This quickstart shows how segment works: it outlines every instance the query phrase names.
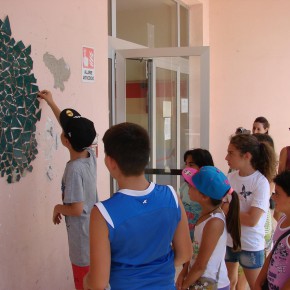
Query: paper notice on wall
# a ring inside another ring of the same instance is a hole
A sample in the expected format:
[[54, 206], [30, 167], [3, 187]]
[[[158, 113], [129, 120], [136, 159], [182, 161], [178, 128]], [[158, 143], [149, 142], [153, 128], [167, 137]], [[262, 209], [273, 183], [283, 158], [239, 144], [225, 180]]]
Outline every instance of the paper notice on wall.
[[163, 101], [163, 117], [165, 118], [167, 117], [171, 117], [171, 101]]
[[95, 53], [94, 48], [87, 47], [83, 46], [82, 49], [82, 81], [85, 82], [95, 82], [95, 57], [94, 59]]
[[186, 98], [182, 98], [181, 101], [181, 113], [188, 113], [188, 99]]
[[164, 139], [166, 140], [170, 140], [171, 138], [171, 118], [164, 118]]

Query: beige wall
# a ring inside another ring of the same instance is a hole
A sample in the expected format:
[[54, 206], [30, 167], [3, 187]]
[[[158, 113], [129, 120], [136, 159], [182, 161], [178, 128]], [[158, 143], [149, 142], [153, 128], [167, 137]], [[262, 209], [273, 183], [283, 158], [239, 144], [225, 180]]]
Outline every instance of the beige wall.
[[[203, 0], [203, 44], [211, 46], [210, 88], [211, 106], [210, 148], [217, 166], [227, 171], [227, 165], [224, 160], [229, 136], [239, 125], [250, 129], [254, 118], [260, 115], [267, 117], [271, 124], [271, 133], [276, 144], [277, 152], [290, 140], [288, 111], [290, 100], [289, 95], [290, 39], [289, 35], [290, 17], [290, 1], [286, 0]], [[109, 114], [108, 110], [107, 71], [107, 12], [105, 0], [38, 1], [34, 0], [24, 1], [9, 0], [1, 3], [1, 19], [8, 15], [10, 19], [13, 37], [33, 47], [31, 55], [34, 62], [34, 73], [38, 80], [39, 88], [51, 88], [60, 108], [72, 106], [93, 120], [101, 138], [108, 126]], [[59, 289], [63, 290], [72, 289], [73, 285], [67, 246], [67, 241], [65, 225], [53, 226], [51, 219], [53, 206], [60, 201], [60, 180], [69, 153], [60, 145], [56, 150], [54, 142], [46, 136], [47, 124], [51, 124], [49, 118], [53, 120], [56, 135], [61, 133], [49, 109], [42, 103], [42, 120], [37, 124], [38, 156], [32, 163], [34, 170], [18, 183], [8, 185], [4, 178], [0, 178], [0, 289]], [[71, 75], [62, 92], [53, 88], [53, 77], [44, 64], [42, 57], [47, 52], [58, 58], [63, 57], [70, 67]], [[94, 84], [81, 83], [81, 45], [94, 46], [96, 53], [96, 72], [97, 78]], [[103, 162], [103, 147], [100, 141], [98, 173], [98, 188], [101, 200], [109, 195], [109, 176]], [[51, 165], [52, 181], [47, 178], [46, 172]]]
[[[73, 107], [94, 121], [97, 130], [101, 138], [108, 127], [109, 115], [108, 109], [107, 50], [107, 1], [80, 0], [46, 1], [31, 0], [27, 1], [10, 0], [1, 2], [1, 9], [0, 16], [2, 21], [7, 14], [11, 22], [12, 35], [17, 41], [22, 40], [27, 47], [31, 43], [32, 51], [31, 56], [34, 62], [33, 72], [38, 80], [37, 84], [41, 89], [46, 88], [51, 89], [56, 101], [61, 108]], [[38, 154], [32, 164], [34, 169], [17, 183], [8, 184], [5, 178], [0, 178], [0, 289], [12, 289], [25, 290], [30, 289], [53, 290], [57, 289], [66, 290], [73, 289], [71, 267], [68, 255], [66, 228], [64, 222], [56, 227], [52, 222], [52, 213], [54, 204], [61, 202], [60, 189], [60, 182], [65, 164], [69, 157], [67, 150], [60, 145], [56, 148], [53, 140], [48, 137], [46, 130], [48, 124], [52, 124], [49, 119], [53, 120], [54, 133], [58, 135], [61, 131], [48, 107], [42, 102], [42, 119], [37, 124], [36, 134], [38, 142]], [[43, 56], [47, 51], [58, 59], [62, 57], [70, 67], [71, 75], [68, 81], [64, 83], [66, 90], [53, 89], [53, 76], [43, 62]], [[81, 83], [81, 67], [82, 45], [86, 45], [95, 48], [96, 74], [96, 82], [92, 84]], [[109, 176], [103, 164], [103, 147], [101, 143], [98, 164], [98, 189], [102, 199], [109, 194]], [[51, 167], [52, 182], [47, 178], [46, 174], [49, 166]]]
[[229, 135], [234, 132], [237, 127], [243, 126], [251, 130], [253, 121], [258, 116], [265, 116], [269, 121], [271, 125], [270, 133], [274, 139], [277, 153], [284, 146], [290, 143], [290, 133], [288, 129], [290, 125], [289, 109], [290, 105], [290, 83], [289, 79], [290, 57], [290, 1], [286, 0], [210, 0], [209, 6], [210, 56], [210, 97], [211, 101], [210, 110], [210, 148], [217, 166], [227, 171], [227, 164], [224, 158], [226, 154]]

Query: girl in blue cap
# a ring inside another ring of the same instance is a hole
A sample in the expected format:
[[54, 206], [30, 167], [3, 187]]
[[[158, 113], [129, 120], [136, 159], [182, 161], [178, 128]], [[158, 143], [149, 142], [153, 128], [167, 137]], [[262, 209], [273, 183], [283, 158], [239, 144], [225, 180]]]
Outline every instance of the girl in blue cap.
[[[182, 172], [183, 177], [188, 183], [190, 187], [189, 192], [190, 199], [197, 202], [201, 205], [202, 209], [200, 217], [197, 222], [195, 229], [195, 233], [193, 245], [194, 252], [193, 257], [190, 263], [185, 264], [177, 279], [176, 284], [177, 289], [210, 289], [229, 290], [230, 282], [228, 278], [227, 271], [224, 259], [226, 250], [227, 232], [232, 236], [234, 244], [234, 250], [240, 250], [239, 200], [236, 192], [232, 189], [226, 176], [217, 168], [213, 166], [205, 166], [198, 170], [191, 168], [185, 168]], [[229, 210], [226, 217], [221, 207], [223, 201], [230, 201]], [[208, 288], [211, 283], [213, 288]]]

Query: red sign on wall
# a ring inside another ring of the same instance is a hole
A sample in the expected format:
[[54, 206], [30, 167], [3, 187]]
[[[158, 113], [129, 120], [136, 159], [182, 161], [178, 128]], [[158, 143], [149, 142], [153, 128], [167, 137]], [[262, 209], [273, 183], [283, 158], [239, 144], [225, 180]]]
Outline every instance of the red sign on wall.
[[95, 53], [93, 48], [87, 47], [84, 46], [82, 49], [82, 78], [83, 82], [94, 82], [95, 80], [95, 61], [94, 59]]

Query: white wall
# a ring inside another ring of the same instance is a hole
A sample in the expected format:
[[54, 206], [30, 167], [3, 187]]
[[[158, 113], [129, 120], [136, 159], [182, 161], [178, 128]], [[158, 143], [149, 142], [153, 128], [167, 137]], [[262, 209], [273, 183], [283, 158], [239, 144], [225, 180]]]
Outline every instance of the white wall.
[[[34, 62], [33, 72], [37, 78], [40, 89], [50, 89], [53, 93], [55, 99], [61, 108], [72, 107], [94, 121], [96, 129], [100, 136], [100, 155], [98, 161], [98, 188], [101, 200], [109, 195], [109, 175], [103, 163], [103, 147], [101, 139], [109, 123], [108, 101], [107, 56], [107, 1], [80, 0], [46, 1], [27, 0], [27, 1], [10, 0], [1, 2], [1, 9], [0, 16], [3, 21], [7, 14], [11, 22], [12, 35], [17, 41], [22, 40], [27, 47], [31, 43], [32, 51], [31, 56]], [[67, 150], [60, 145], [56, 149], [53, 139], [49, 138], [46, 132], [49, 118], [54, 122], [54, 132], [59, 135], [61, 131], [50, 110], [45, 103], [41, 102], [42, 112], [42, 118], [37, 124], [36, 134], [38, 142], [38, 154], [32, 163], [34, 170], [21, 179], [19, 183], [8, 184], [5, 178], [0, 178], [0, 289], [39, 289], [46, 290], [59, 289], [64, 290], [73, 289], [73, 284], [71, 266], [68, 255], [66, 228], [64, 222], [56, 227], [52, 222], [52, 213], [54, 205], [61, 202], [60, 182], [65, 165], [69, 157]], [[43, 62], [43, 56], [47, 51], [58, 59], [62, 57], [70, 67], [71, 75], [68, 81], [64, 83], [66, 89], [62, 92], [53, 88], [54, 81], [52, 75]], [[81, 58], [83, 45], [95, 47], [96, 82], [92, 84], [81, 83]], [[51, 182], [46, 175], [48, 166], [52, 168], [53, 178]]]

